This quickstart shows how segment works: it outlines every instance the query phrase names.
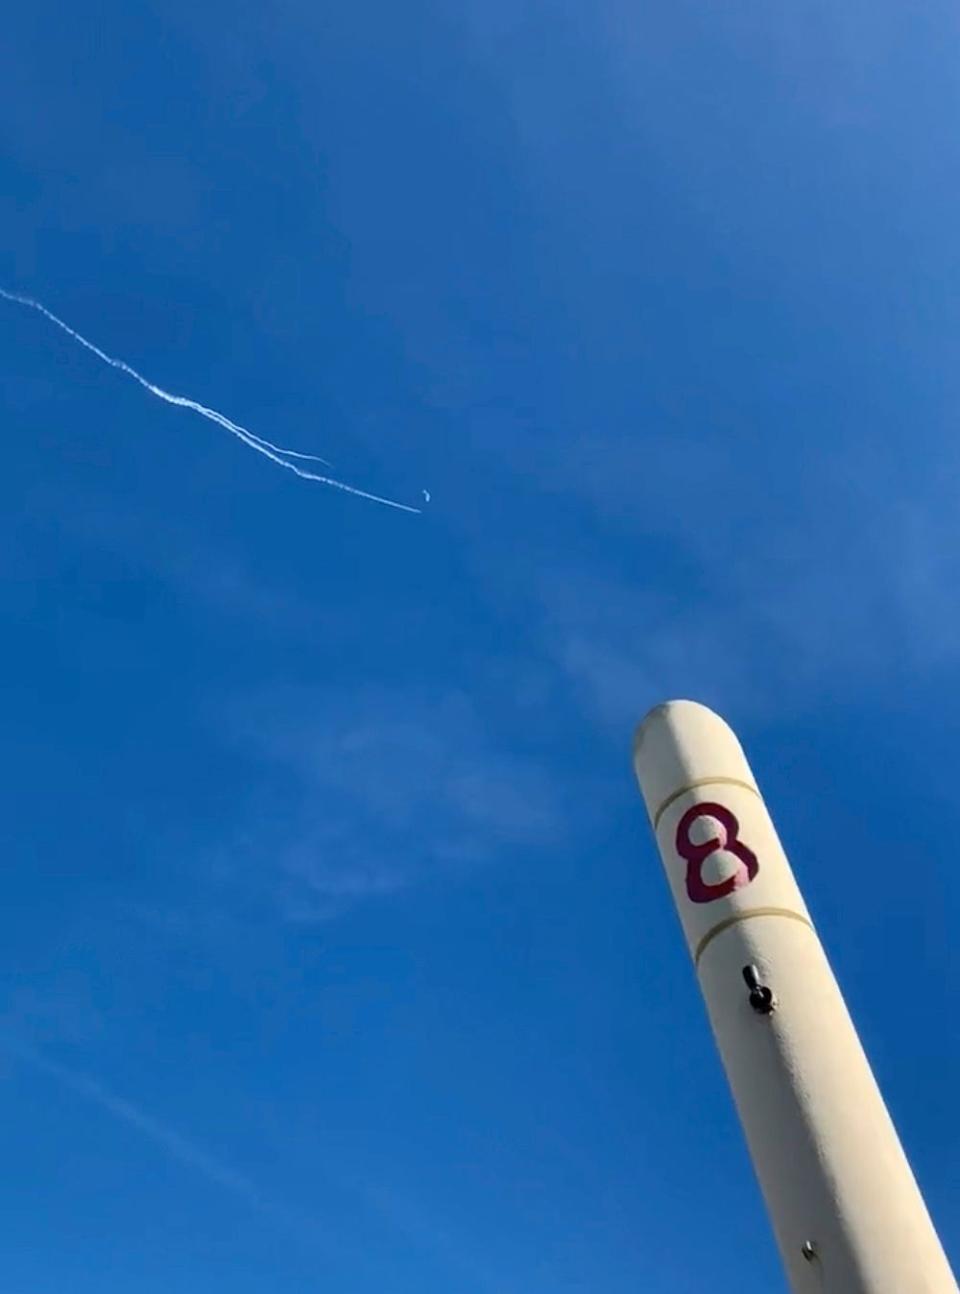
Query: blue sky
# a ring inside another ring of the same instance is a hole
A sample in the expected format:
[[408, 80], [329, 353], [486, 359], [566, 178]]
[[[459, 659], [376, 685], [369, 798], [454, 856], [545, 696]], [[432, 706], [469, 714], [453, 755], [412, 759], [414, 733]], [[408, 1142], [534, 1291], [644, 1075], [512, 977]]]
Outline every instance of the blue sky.
[[628, 762], [632, 725], [657, 700], [689, 695], [721, 709], [744, 738], [949, 1252], [960, 1257], [955, 811], [960, 735], [960, 475], [958, 13], [944, 0], [910, 13], [892, 2], [552, 4], [495, 0], [59, 5], [40, 0], [9, 15], [0, 66], [0, 285], [35, 296], [109, 352], [281, 444], [327, 456], [343, 480], [426, 508], [413, 517], [296, 480], [205, 421], [160, 403], [26, 309], [2, 301], [3, 804], [2, 1227], [6, 1294], [307, 1294], [608, 1294], [785, 1288]]

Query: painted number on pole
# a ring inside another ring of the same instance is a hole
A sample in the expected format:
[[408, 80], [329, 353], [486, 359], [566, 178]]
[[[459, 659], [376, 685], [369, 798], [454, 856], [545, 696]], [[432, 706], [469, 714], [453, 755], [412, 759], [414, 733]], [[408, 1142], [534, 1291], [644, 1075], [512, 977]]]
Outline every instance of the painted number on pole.
[[[706, 903], [725, 897], [753, 881], [759, 869], [757, 857], [739, 837], [740, 825], [735, 815], [724, 806], [709, 801], [692, 805], [677, 824], [676, 847], [680, 856], [687, 861], [686, 882], [687, 895], [693, 903]], [[708, 883], [703, 876], [703, 866], [707, 859], [719, 851], [732, 855], [741, 864], [732, 875], [717, 883]], [[722, 827], [722, 835], [715, 836], [702, 843], [696, 843], [689, 837], [692, 824], [702, 818], [712, 819]]]

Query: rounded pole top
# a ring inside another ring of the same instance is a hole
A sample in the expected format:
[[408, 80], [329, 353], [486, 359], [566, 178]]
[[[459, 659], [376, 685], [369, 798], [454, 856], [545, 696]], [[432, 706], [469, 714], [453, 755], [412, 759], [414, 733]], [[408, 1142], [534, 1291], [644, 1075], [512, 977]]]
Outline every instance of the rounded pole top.
[[690, 700], [671, 700], [654, 707], [639, 724], [634, 737], [633, 753], [634, 769], [651, 821], [655, 818], [660, 807], [684, 789], [717, 779], [737, 781], [757, 790], [756, 782], [739, 741], [733, 731], [721, 717], [704, 705]]

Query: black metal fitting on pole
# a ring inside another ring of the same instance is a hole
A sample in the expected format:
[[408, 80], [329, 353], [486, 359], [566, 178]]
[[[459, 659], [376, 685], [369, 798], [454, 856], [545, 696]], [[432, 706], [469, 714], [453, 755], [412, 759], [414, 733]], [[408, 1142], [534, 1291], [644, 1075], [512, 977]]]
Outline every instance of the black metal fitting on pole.
[[749, 991], [748, 998], [750, 1005], [758, 1014], [767, 1015], [772, 1013], [776, 1006], [776, 999], [772, 990], [767, 986], [761, 983], [757, 967], [751, 964], [743, 967], [742, 972], [743, 978]]

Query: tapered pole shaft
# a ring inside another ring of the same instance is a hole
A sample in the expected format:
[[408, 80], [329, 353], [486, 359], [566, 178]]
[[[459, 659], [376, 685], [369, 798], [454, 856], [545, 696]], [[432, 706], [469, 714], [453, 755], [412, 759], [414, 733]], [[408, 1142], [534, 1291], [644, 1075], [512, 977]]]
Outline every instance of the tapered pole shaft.
[[635, 768], [722, 1059], [792, 1290], [811, 1294], [957, 1294], [957, 1285], [742, 747], [728, 725], [705, 706], [677, 700], [655, 708], [638, 728], [634, 753]]

